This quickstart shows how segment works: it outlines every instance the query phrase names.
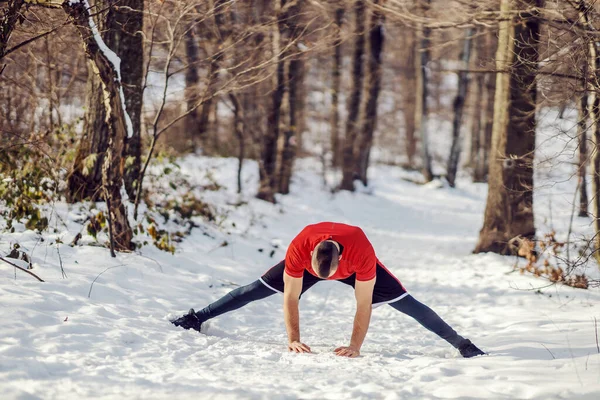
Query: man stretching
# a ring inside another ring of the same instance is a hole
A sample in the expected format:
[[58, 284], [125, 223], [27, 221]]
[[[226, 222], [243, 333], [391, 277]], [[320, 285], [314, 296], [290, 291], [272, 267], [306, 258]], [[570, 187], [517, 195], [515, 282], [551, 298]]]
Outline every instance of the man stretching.
[[311, 352], [310, 347], [301, 342], [299, 322], [299, 296], [318, 282], [325, 280], [337, 280], [354, 288], [357, 304], [351, 340], [348, 346], [338, 347], [333, 351], [339, 356], [358, 357], [369, 326], [372, 308], [382, 304], [387, 304], [399, 311], [412, 317], [425, 327], [457, 348], [463, 357], [472, 357], [485, 354], [469, 340], [462, 337], [427, 306], [419, 302], [409, 295], [398, 279], [377, 259], [373, 247], [362, 230], [358, 227], [332, 222], [323, 222], [306, 226], [293, 240], [289, 246], [284, 260], [269, 270], [258, 280], [248, 285], [236, 289], [198, 312], [191, 309], [189, 313], [170, 322], [185, 329], [193, 329], [200, 332], [202, 323], [217, 316], [242, 307], [250, 302], [268, 297], [276, 292], [283, 293], [283, 305], [285, 324], [288, 336], [288, 350], [298, 353]]

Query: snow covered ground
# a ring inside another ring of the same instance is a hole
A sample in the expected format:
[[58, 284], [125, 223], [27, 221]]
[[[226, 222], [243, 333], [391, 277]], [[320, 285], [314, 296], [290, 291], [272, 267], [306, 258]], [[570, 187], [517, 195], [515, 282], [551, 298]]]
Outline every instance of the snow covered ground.
[[[228, 216], [217, 225], [205, 224], [179, 245], [175, 256], [146, 245], [139, 254], [120, 254], [113, 260], [106, 249], [86, 245], [74, 247], [67, 246], [79, 229], [77, 207], [59, 204], [55, 212], [64, 220], [41, 242], [37, 234], [19, 229], [14, 234], [0, 233], [0, 248], [3, 255], [16, 240], [34, 259], [34, 271], [47, 281], [42, 284], [2, 263], [0, 270], [0, 399], [140, 398], [349, 399], [600, 399], [600, 358], [593, 318], [600, 320], [600, 291], [547, 285], [546, 281], [511, 272], [516, 259], [493, 254], [471, 255], [482, 222], [487, 186], [460, 179], [456, 190], [435, 183], [421, 186], [402, 180], [410, 174], [395, 167], [378, 166], [370, 169], [372, 186], [366, 192], [332, 194], [322, 187], [319, 162], [314, 159], [299, 160], [291, 194], [274, 206], [255, 200], [257, 166], [249, 161], [244, 168], [244, 205], [233, 206], [239, 200], [235, 192], [235, 160], [191, 157], [181, 161], [182, 172], [201, 182], [207, 169], [226, 188], [202, 195]], [[335, 347], [348, 344], [352, 328], [354, 301], [352, 290], [336, 282], [321, 282], [303, 296], [300, 307], [302, 340], [313, 348], [313, 354], [288, 354], [279, 294], [211, 321], [206, 335], [173, 327], [168, 320], [193, 308], [199, 309], [241, 284], [250, 283], [284, 256], [287, 244], [304, 225], [328, 219], [362, 226], [382, 260], [402, 281], [412, 295], [434, 309], [461, 334], [470, 338], [490, 355], [464, 360], [455, 350], [409, 318], [386, 306], [375, 309], [360, 359], [337, 358], [332, 352]], [[536, 216], [541, 233], [554, 226], [562, 236], [569, 220], [574, 182], [562, 182], [536, 191]], [[590, 220], [575, 218], [575, 231], [583, 236], [591, 232]], [[60, 259], [68, 278], [61, 275]], [[552, 178], [546, 173], [537, 182]]]

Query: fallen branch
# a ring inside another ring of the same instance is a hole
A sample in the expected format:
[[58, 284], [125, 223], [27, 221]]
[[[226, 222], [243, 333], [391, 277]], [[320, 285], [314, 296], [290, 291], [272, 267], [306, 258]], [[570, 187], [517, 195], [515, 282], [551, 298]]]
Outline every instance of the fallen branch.
[[125, 264], [120, 264], [118, 265], [112, 266], [107, 268], [99, 274], [96, 277], [92, 282], [88, 293], [88, 298], [91, 298], [91, 294], [93, 286], [96, 281], [102, 274], [111, 269], [123, 266], [125, 266]]
[[23, 271], [31, 275], [41, 282], [46, 282], [43, 280], [35, 274], [28, 270], [23, 268], [8, 260], [2, 257], [0, 257], [0, 260], [5, 262], [10, 265]]

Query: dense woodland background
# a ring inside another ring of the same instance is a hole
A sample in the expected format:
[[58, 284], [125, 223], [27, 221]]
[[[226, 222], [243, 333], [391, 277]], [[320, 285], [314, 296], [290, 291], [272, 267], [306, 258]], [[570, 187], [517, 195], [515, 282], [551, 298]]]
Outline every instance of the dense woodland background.
[[[579, 110], [575, 131], [556, 133], [577, 144], [573, 174], [561, 178], [578, 180], [574, 214], [589, 218], [600, 233], [598, 214], [600, 203], [600, 96], [600, 8], [595, 1], [489, 0], [484, 1], [390, 0], [203, 0], [199, 1], [87, 0], [48, 1], [0, 0], [0, 174], [0, 206], [9, 231], [19, 221], [40, 232], [47, 231], [52, 202], [106, 202], [104, 210], [80, 221], [87, 234], [108, 233], [111, 251], [129, 251], [144, 244], [135, 238], [143, 233], [164, 250], [173, 251], [176, 242], [195, 226], [192, 217], [202, 216], [209, 222], [219, 219], [210, 205], [191, 195], [172, 200], [153, 187], [149, 166], [161, 164], [165, 175], [177, 168], [177, 158], [189, 154], [239, 158], [240, 171], [246, 159], [258, 160], [261, 175], [257, 198], [274, 203], [279, 195], [287, 195], [294, 176], [303, 172], [293, 167], [297, 157], [314, 157], [325, 171], [339, 171], [339, 182], [329, 189], [351, 191], [368, 185], [368, 167], [374, 163], [385, 163], [420, 172], [417, 183], [441, 180], [454, 188], [460, 175], [490, 184], [484, 221], [475, 251], [519, 255], [528, 258], [527, 272], [582, 288], [593, 282], [575, 272], [577, 266], [593, 261], [600, 243], [598, 234], [579, 245], [577, 256], [564, 258], [562, 266], [538, 263], [538, 254], [547, 248], [560, 249], [566, 245], [552, 234], [536, 235], [533, 208], [536, 127], [541, 109]], [[142, 209], [177, 215], [182, 231], [168, 231]]]

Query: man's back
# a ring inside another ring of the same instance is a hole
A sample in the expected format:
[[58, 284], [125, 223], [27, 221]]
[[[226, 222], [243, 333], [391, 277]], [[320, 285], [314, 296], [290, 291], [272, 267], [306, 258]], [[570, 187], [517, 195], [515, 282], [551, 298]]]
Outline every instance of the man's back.
[[301, 277], [305, 269], [313, 275], [317, 276], [311, 265], [311, 253], [318, 244], [325, 240], [332, 240], [340, 244], [340, 258], [338, 271], [328, 279], [336, 280], [346, 278], [355, 273], [357, 280], [364, 281], [372, 279], [375, 275], [377, 261], [373, 247], [360, 227], [334, 222], [322, 222], [306, 226], [291, 242], [286, 255], [286, 272], [293, 277]]

